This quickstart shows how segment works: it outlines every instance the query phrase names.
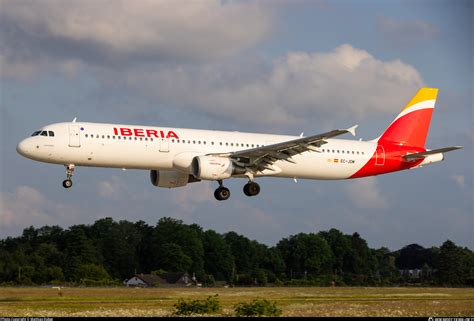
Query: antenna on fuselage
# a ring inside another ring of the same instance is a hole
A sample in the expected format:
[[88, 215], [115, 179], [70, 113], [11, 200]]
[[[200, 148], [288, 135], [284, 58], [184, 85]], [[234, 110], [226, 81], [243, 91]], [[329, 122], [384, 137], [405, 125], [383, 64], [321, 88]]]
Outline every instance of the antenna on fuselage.
[[76, 123], [77, 117], [75, 117], [72, 121], [72, 123]]

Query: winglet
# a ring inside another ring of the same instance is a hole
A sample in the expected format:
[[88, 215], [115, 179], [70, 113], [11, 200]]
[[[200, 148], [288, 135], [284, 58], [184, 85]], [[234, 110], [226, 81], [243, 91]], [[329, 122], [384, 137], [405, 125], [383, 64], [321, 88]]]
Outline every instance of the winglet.
[[77, 117], [75, 117], [72, 121], [72, 123], [76, 123]]
[[352, 134], [354, 136], [356, 135], [356, 131], [355, 131], [358, 126], [359, 125], [355, 125], [351, 127], [345, 130], [348, 130], [346, 131]]

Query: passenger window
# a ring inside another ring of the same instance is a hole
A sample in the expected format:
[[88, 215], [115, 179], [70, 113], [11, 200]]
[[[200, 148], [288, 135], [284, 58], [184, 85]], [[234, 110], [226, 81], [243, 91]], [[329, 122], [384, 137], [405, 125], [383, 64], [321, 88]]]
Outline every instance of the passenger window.
[[246, 144], [246, 147], [249, 147], [249, 144]]
[[110, 135], [107, 135], [107, 139], [110, 139]]
[[85, 134], [86, 139], [88, 136], [88, 134]]
[[142, 141], [142, 137], [140, 137], [140, 141]]
[[118, 139], [121, 139], [121, 136], [118, 136]]
[[218, 143], [221, 145], [219, 146], [222, 146], [222, 142]]
[[153, 141], [153, 138], [150, 138], [151, 141]]
[[364, 152], [362, 152], [362, 155], [364, 155]]
[[115, 136], [112, 136], [113, 139], [115, 139]]
[[137, 137], [134, 137], [135, 140], [137, 140]]
[[198, 141], [198, 144], [201, 144], [201, 141]]
[[105, 135], [102, 135], [102, 139], [105, 139]]

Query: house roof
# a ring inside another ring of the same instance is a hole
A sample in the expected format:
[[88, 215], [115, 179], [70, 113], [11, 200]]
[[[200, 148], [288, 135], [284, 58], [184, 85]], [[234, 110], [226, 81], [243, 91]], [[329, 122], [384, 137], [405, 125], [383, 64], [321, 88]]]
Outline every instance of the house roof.
[[138, 274], [134, 276], [140, 279], [147, 284], [151, 286], [156, 284], [157, 283], [162, 284], [168, 282], [159, 276], [152, 274]]

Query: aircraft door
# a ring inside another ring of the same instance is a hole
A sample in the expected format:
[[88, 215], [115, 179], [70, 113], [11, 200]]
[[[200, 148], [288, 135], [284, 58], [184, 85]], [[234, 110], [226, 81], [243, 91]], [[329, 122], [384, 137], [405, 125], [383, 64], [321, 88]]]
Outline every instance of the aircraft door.
[[79, 126], [77, 125], [69, 125], [69, 146], [72, 147], [80, 147], [80, 135]]
[[383, 166], [385, 162], [385, 153], [384, 149], [382, 145], [378, 145], [376, 151], [376, 158], [375, 165], [378, 166]]
[[165, 138], [161, 138], [160, 141], [160, 147], [159, 151], [162, 152], [169, 152], [169, 139]]

